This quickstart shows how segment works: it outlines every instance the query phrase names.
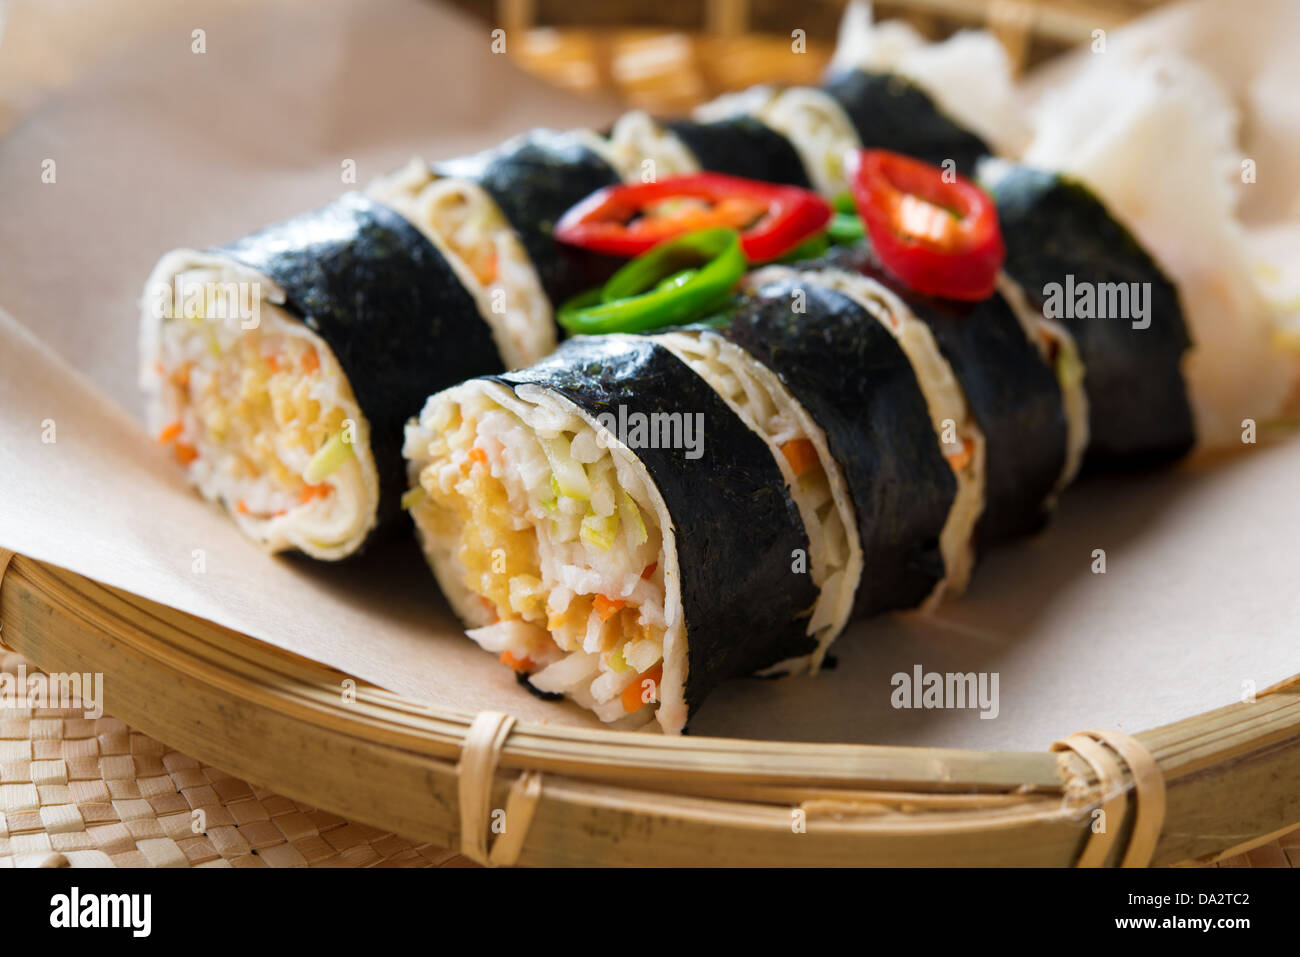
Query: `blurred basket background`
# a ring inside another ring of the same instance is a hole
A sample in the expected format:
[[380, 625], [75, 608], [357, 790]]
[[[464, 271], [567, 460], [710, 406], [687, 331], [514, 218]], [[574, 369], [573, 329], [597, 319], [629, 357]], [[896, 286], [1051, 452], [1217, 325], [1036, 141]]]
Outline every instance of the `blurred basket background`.
[[[816, 83], [833, 53], [837, 27], [849, 0], [492, 0], [449, 0], [453, 4], [506, 31], [507, 50], [523, 67], [556, 85], [584, 93], [611, 92], [627, 104], [657, 113], [682, 112], [719, 93], [761, 83], [789, 84]], [[1094, 29], [1110, 29], [1161, 4], [1164, 0], [1093, 0], [1088, 3], [1052, 0], [897, 0], [873, 4], [874, 19], [904, 19], [930, 40], [940, 40], [963, 28], [988, 28], [1004, 43], [1014, 69], [1022, 70], [1090, 38]], [[802, 53], [792, 50], [797, 30], [807, 45]]]

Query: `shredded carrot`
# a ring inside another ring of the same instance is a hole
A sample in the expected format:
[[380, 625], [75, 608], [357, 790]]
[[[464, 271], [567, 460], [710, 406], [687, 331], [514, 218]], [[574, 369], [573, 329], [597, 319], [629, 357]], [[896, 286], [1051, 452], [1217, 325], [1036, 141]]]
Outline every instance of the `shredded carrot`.
[[818, 458], [812, 442], [805, 438], [790, 440], [782, 444], [780, 448], [782, 453], [791, 467], [796, 477], [801, 477], [817, 464]]
[[327, 483], [322, 483], [315, 485], [305, 485], [299, 495], [299, 504], [306, 504], [317, 498], [325, 498], [332, 492], [332, 486]]
[[164, 427], [160, 432], [157, 438], [158, 443], [164, 445], [168, 444], [180, 436], [183, 430], [183, 425], [181, 421], [177, 420]]
[[1055, 336], [1040, 328], [1040, 338], [1044, 344], [1046, 356], [1050, 364], [1054, 365], [1060, 351], [1061, 345]]
[[486, 257], [481, 258], [474, 271], [476, 276], [484, 286], [491, 284], [496, 279], [498, 272], [498, 257], [494, 247]]
[[658, 686], [662, 679], [663, 666], [661, 662], [638, 676], [634, 682], [624, 689], [621, 698], [625, 712], [631, 713], [640, 709], [644, 703], [642, 696], [644, 689], [643, 682], [650, 679], [654, 684], [654, 700], [658, 699]]
[[249, 515], [250, 511], [245, 500], [241, 499], [236, 503], [236, 511], [242, 515]]
[[602, 621], [606, 621], [626, 605], [626, 601], [619, 599], [611, 599], [602, 594], [597, 594], [593, 599], [593, 607], [596, 612]]
[[648, 565], [642, 572], [641, 577], [644, 580], [648, 580], [652, 577], [656, 570], [658, 565], [657, 561]]
[[313, 349], [305, 353], [302, 360], [302, 366], [305, 373], [310, 374], [317, 372], [320, 368], [319, 358], [315, 350]]
[[973, 453], [973, 444], [969, 439], [963, 438], [961, 448], [955, 451], [944, 454], [954, 471], [960, 471], [966, 467], [971, 460]]
[[[280, 372], [280, 364], [276, 355], [266, 355], [265, 361], [271, 373], [276, 374]], [[304, 365], [306, 365], [306, 360], [304, 360]]]
[[177, 461], [182, 465], [188, 465], [198, 458], [198, 451], [193, 445], [177, 441], [173, 447], [173, 454]]
[[508, 650], [502, 652], [500, 656], [500, 661], [515, 671], [521, 673], [529, 673], [535, 669], [535, 664], [529, 657], [515, 658]]
[[478, 599], [483, 607], [492, 617], [493, 624], [501, 620], [495, 604], [490, 600], [485, 597], [480, 595]]
[[487, 453], [482, 448], [475, 446], [470, 449], [467, 455], [470, 460], [481, 464], [487, 467], [488, 463]]

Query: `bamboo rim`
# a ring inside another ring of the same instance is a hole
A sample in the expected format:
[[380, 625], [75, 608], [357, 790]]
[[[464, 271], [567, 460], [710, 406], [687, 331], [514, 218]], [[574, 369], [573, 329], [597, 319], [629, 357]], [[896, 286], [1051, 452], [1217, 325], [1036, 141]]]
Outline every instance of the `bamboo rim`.
[[[346, 675], [225, 628], [39, 561], [0, 552], [0, 639], [46, 672], [105, 672], [105, 708], [131, 725], [232, 774], [343, 816], [408, 837], [466, 851], [487, 863], [538, 865], [1022, 865], [1120, 864], [1143, 839], [1132, 832], [1141, 812], [1134, 778], [1155, 773], [1163, 782], [1161, 823], [1138, 862], [1162, 865], [1219, 860], [1300, 826], [1300, 675], [1264, 691], [1252, 702], [1236, 704], [1137, 734], [1131, 741], [1151, 762], [1135, 769], [1112, 750], [1113, 770], [1103, 774], [1076, 752], [1014, 752], [655, 736], [517, 723], [494, 735], [473, 766], [482, 768], [462, 793], [473, 713], [431, 707], [358, 681], [350, 704], [339, 691]], [[1097, 852], [1094, 810], [1122, 808], [1121, 821], [1108, 820], [1104, 854]], [[505, 835], [478, 830], [502, 808]]]

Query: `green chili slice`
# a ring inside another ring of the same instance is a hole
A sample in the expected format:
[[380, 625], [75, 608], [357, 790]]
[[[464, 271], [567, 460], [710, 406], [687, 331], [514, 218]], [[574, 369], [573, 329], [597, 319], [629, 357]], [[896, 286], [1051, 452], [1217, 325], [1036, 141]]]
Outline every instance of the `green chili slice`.
[[828, 226], [826, 234], [831, 241], [838, 245], [850, 245], [865, 240], [865, 228], [860, 218], [856, 214], [836, 213]]
[[686, 234], [659, 244], [620, 268], [600, 290], [590, 290], [561, 305], [556, 318], [560, 325], [572, 334], [634, 333], [689, 322], [716, 309], [726, 299], [748, 266], [737, 230], [711, 229]]
[[822, 232], [806, 240], [778, 261], [784, 263], [792, 263], [816, 258], [824, 254], [830, 246], [827, 232]]

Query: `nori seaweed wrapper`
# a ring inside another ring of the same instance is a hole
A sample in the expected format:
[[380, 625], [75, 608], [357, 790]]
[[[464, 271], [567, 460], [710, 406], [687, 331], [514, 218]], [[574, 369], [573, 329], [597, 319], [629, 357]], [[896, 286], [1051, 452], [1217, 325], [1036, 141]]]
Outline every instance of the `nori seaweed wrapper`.
[[986, 475], [985, 504], [975, 534], [980, 548], [1039, 530], [1048, 518], [1047, 500], [1062, 475], [1067, 454], [1068, 426], [1059, 383], [1005, 298], [999, 294], [975, 303], [927, 297], [908, 289], [879, 265], [867, 245], [836, 248], [823, 261], [827, 264], [866, 275], [892, 290], [930, 328], [966, 397], [970, 409], [986, 440]]
[[324, 341], [335, 355], [370, 426], [370, 441], [380, 483], [379, 528], [400, 515], [400, 499], [408, 484], [401, 451], [404, 424], [429, 395], [469, 377], [500, 371], [504, 366], [478, 306], [439, 251], [419, 231], [396, 212], [354, 191], [319, 209], [268, 227], [214, 251], [270, 277], [286, 292], [286, 308]]
[[665, 127], [678, 137], [697, 159], [704, 170], [769, 182], [812, 188], [802, 160], [795, 148], [785, 136], [751, 116], [740, 115], [711, 122], [680, 121], [667, 123]]
[[1090, 435], [1086, 463], [1090, 469], [1143, 467], [1177, 458], [1188, 452], [1194, 442], [1194, 422], [1180, 361], [1191, 343], [1175, 287], [1152, 258], [1086, 187], [1061, 175], [1019, 167], [996, 184], [994, 191], [1007, 250], [1005, 271], [1021, 285], [1031, 305], [1041, 310], [1047, 305], [1049, 283], [1061, 284], [1063, 294], [1069, 276], [1077, 287], [1088, 282], [1098, 294], [1110, 283], [1146, 283], [1149, 327], [1134, 329], [1131, 318], [1054, 317], [1074, 334], [1085, 369], [1084, 383], [1089, 403]]
[[467, 179], [479, 185], [493, 198], [519, 237], [540, 277], [541, 284], [552, 304], [557, 306], [576, 294], [601, 284], [622, 264], [621, 260], [558, 243], [553, 236], [554, 223], [570, 208], [595, 191], [620, 182], [617, 172], [575, 133], [536, 130], [481, 153], [434, 164], [433, 171], [440, 176]]
[[883, 148], [919, 158], [938, 166], [948, 159], [955, 161], [957, 172], [972, 176], [977, 160], [992, 152], [984, 140], [947, 117], [928, 94], [913, 82], [899, 75], [850, 69], [834, 73], [824, 81], [822, 88], [842, 106], [855, 128], [864, 147]]
[[512, 388], [531, 382], [567, 398], [591, 416], [628, 414], [678, 413], [703, 415], [703, 455], [691, 459], [684, 448], [632, 448], [659, 490], [675, 526], [689, 659], [685, 691], [688, 716], [694, 714], [707, 694], [719, 683], [813, 651], [816, 643], [805, 632], [818, 593], [809, 573], [792, 571], [796, 548], [806, 556], [809, 544], [800, 516], [766, 442], [737, 416], [701, 377], [665, 348], [646, 338], [618, 336], [570, 338], [554, 355], [526, 369], [491, 377]]
[[[853, 501], [865, 568], [855, 596], [854, 615], [863, 616], [920, 605], [946, 573], [938, 541], [955, 497], [957, 482], [941, 451], [923, 393], [908, 358], [890, 332], [849, 296], [795, 276], [770, 283], [752, 292], [727, 318], [711, 322], [707, 327], [740, 346], [777, 374], [825, 433], [831, 453], [841, 467]], [[795, 291], [803, 292], [804, 313], [794, 311]]]

